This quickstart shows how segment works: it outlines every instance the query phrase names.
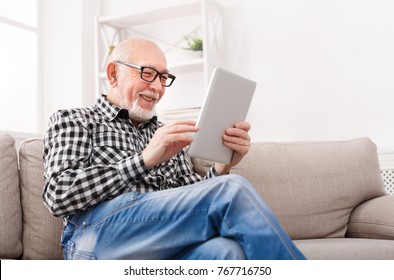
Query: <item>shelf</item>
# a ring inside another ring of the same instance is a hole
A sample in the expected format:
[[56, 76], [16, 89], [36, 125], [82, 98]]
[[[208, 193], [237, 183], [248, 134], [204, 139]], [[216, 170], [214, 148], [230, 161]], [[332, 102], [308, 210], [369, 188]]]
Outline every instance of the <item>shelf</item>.
[[[223, 7], [214, 0], [187, 0], [177, 4], [168, 1], [158, 5], [150, 5], [146, 8], [134, 9], [133, 5], [127, 5], [128, 14], [116, 15], [96, 16], [96, 28], [95, 32], [97, 45], [95, 49], [96, 63], [96, 94], [99, 95], [107, 92], [107, 86], [105, 69], [108, 62], [108, 50], [110, 46], [115, 45], [127, 38], [144, 38], [156, 42], [165, 54], [168, 62], [168, 67], [172, 74], [179, 77], [177, 81], [177, 86], [172, 89], [172, 96], [183, 96], [185, 91], [190, 92], [186, 100], [174, 97], [176, 99], [163, 105], [163, 109], [190, 107], [199, 106], [203, 100], [201, 95], [208, 83], [213, 69], [224, 64], [223, 55], [225, 47], [223, 43], [223, 18], [222, 13]], [[201, 55], [185, 50], [186, 44], [184, 38], [185, 34], [200, 36], [204, 42], [204, 50]], [[167, 112], [166, 117], [171, 118], [196, 117], [196, 113], [187, 109], [181, 113], [176, 113], [171, 110]], [[189, 82], [197, 82], [197, 87], [190, 88]]]
[[182, 62], [176, 63], [169, 65], [169, 70], [173, 73], [187, 73], [191, 72], [202, 71], [204, 68], [204, 59], [202, 58], [198, 58], [196, 59], [189, 60]]
[[201, 107], [193, 107], [191, 108], [184, 108], [180, 109], [166, 110], [161, 113], [162, 118], [164, 123], [166, 123], [177, 120], [197, 120]]
[[140, 25], [149, 24], [153, 22], [158, 22], [168, 20], [175, 18], [197, 15], [201, 13], [201, 1], [191, 1], [186, 3], [175, 5], [165, 6], [151, 10], [137, 11], [133, 13], [122, 16], [104, 16], [99, 18], [99, 22], [116, 28], [121, 28], [126, 29], [132, 26], [136, 26]]

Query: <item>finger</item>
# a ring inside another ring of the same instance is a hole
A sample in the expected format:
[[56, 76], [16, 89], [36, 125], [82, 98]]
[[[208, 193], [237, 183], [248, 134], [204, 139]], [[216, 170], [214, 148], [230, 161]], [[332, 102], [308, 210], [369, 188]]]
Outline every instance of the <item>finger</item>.
[[230, 142], [224, 141], [223, 144], [233, 150], [233, 151], [242, 155], [246, 155], [250, 149], [250, 145], [242, 145]]
[[250, 141], [246, 139], [238, 137], [234, 137], [226, 135], [223, 136], [223, 141], [234, 144], [239, 145], [246, 146], [250, 146]]
[[191, 120], [176, 120], [178, 121], [174, 121], [168, 124], [168, 126], [177, 125], [182, 124], [195, 126], [196, 122], [197, 121]]
[[225, 130], [225, 135], [234, 137], [241, 138], [245, 140], [250, 141], [251, 139], [249, 135], [245, 130], [237, 128], [230, 128]]
[[244, 147], [250, 147], [251, 145], [249, 141], [248, 143], [248, 141], [237, 138], [237, 139], [232, 138], [230, 139], [223, 138], [223, 143], [227, 143], [233, 145], [231, 146]]
[[199, 128], [193, 125], [188, 124], [174, 123], [173, 124], [164, 126], [163, 125], [162, 130], [166, 131], [168, 133], [172, 134], [183, 133], [196, 132], [200, 129]]
[[241, 129], [247, 132], [249, 131], [251, 127], [250, 123], [246, 122], [239, 122], [235, 124], [234, 127], [237, 128]]
[[163, 141], [164, 141], [164, 144], [171, 145], [181, 142], [190, 144], [193, 140], [193, 137], [187, 134], [168, 134]]

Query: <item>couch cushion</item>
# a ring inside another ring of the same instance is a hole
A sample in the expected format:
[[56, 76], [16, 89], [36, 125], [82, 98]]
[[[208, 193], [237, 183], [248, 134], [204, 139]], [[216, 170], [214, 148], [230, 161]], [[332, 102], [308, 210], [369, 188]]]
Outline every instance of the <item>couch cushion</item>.
[[375, 144], [366, 138], [344, 141], [320, 142], [270, 143], [254, 143], [250, 151], [240, 164], [234, 168], [232, 172], [243, 176], [249, 179], [271, 208], [288, 234], [293, 239], [304, 239], [330, 237], [344, 237], [347, 229], [347, 224], [352, 210], [359, 204], [372, 198], [385, 195], [384, 187], [380, 171]]
[[208, 171], [210, 168], [214, 163], [214, 162], [207, 160], [192, 158], [191, 161], [193, 170], [202, 176], [205, 176]]
[[347, 234], [345, 234], [349, 237], [380, 239], [390, 239], [394, 240], [394, 196], [388, 195], [373, 199], [362, 204], [355, 209], [350, 217]]
[[43, 146], [42, 139], [28, 139], [22, 143], [19, 151], [20, 159], [20, 173], [23, 213], [23, 247], [24, 245], [23, 259], [61, 259], [60, 241], [62, 228], [62, 219], [53, 217], [44, 206], [42, 198], [42, 193], [44, 185], [44, 181], [43, 174], [44, 170], [43, 157]]
[[394, 240], [367, 239], [357, 238], [326, 238], [323, 239], [296, 240], [295, 244], [308, 259], [313, 260], [394, 260]]
[[18, 171], [17, 155], [15, 147], [15, 141], [10, 135], [0, 132], [0, 214], [0, 258], [17, 258], [21, 256], [22, 252], [22, 244], [21, 240], [22, 234], [22, 215], [20, 199], [20, 195]]

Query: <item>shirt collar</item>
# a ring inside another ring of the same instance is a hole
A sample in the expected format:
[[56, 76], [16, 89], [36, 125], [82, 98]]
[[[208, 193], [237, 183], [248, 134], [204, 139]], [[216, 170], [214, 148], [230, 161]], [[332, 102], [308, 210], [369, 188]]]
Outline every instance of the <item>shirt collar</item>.
[[[108, 101], [105, 95], [101, 95], [97, 101], [96, 105], [98, 109], [102, 112], [106, 119], [110, 121], [112, 121], [116, 118], [129, 119], [128, 111], [117, 106]], [[157, 117], [155, 116], [150, 120], [145, 123], [153, 122], [157, 121]]]
[[119, 107], [114, 105], [107, 100], [106, 96], [103, 95], [99, 97], [97, 101], [96, 106], [103, 114], [107, 120], [111, 121], [118, 117], [118, 116], [123, 118], [124, 115], [125, 114], [120, 112], [126, 111], [127, 114], [127, 110], [122, 109]]

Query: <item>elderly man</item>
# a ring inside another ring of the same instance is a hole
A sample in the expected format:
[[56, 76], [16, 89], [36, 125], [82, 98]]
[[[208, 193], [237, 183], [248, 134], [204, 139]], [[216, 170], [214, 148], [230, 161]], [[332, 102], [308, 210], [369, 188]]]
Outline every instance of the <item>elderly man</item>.
[[62, 238], [62, 248], [65, 259], [300, 259], [304, 258], [285, 233], [269, 209], [247, 180], [235, 175], [227, 175], [231, 167], [239, 163], [250, 147], [249, 124], [245, 122], [236, 123], [233, 128], [228, 128], [223, 136], [223, 143], [235, 151], [231, 164], [214, 164], [203, 179], [193, 171], [184, 150], [193, 140], [190, 134], [199, 130], [193, 121], [180, 121], [167, 125], [160, 123], [155, 115], [155, 107], [175, 78], [168, 70], [165, 56], [159, 47], [151, 41], [139, 39], [130, 39], [122, 42], [114, 49], [106, 69], [109, 88], [107, 96], [100, 97], [95, 105], [89, 108], [60, 110], [51, 117], [49, 128], [44, 139], [45, 187], [43, 194], [44, 203], [53, 215], [63, 217], [65, 222]]

